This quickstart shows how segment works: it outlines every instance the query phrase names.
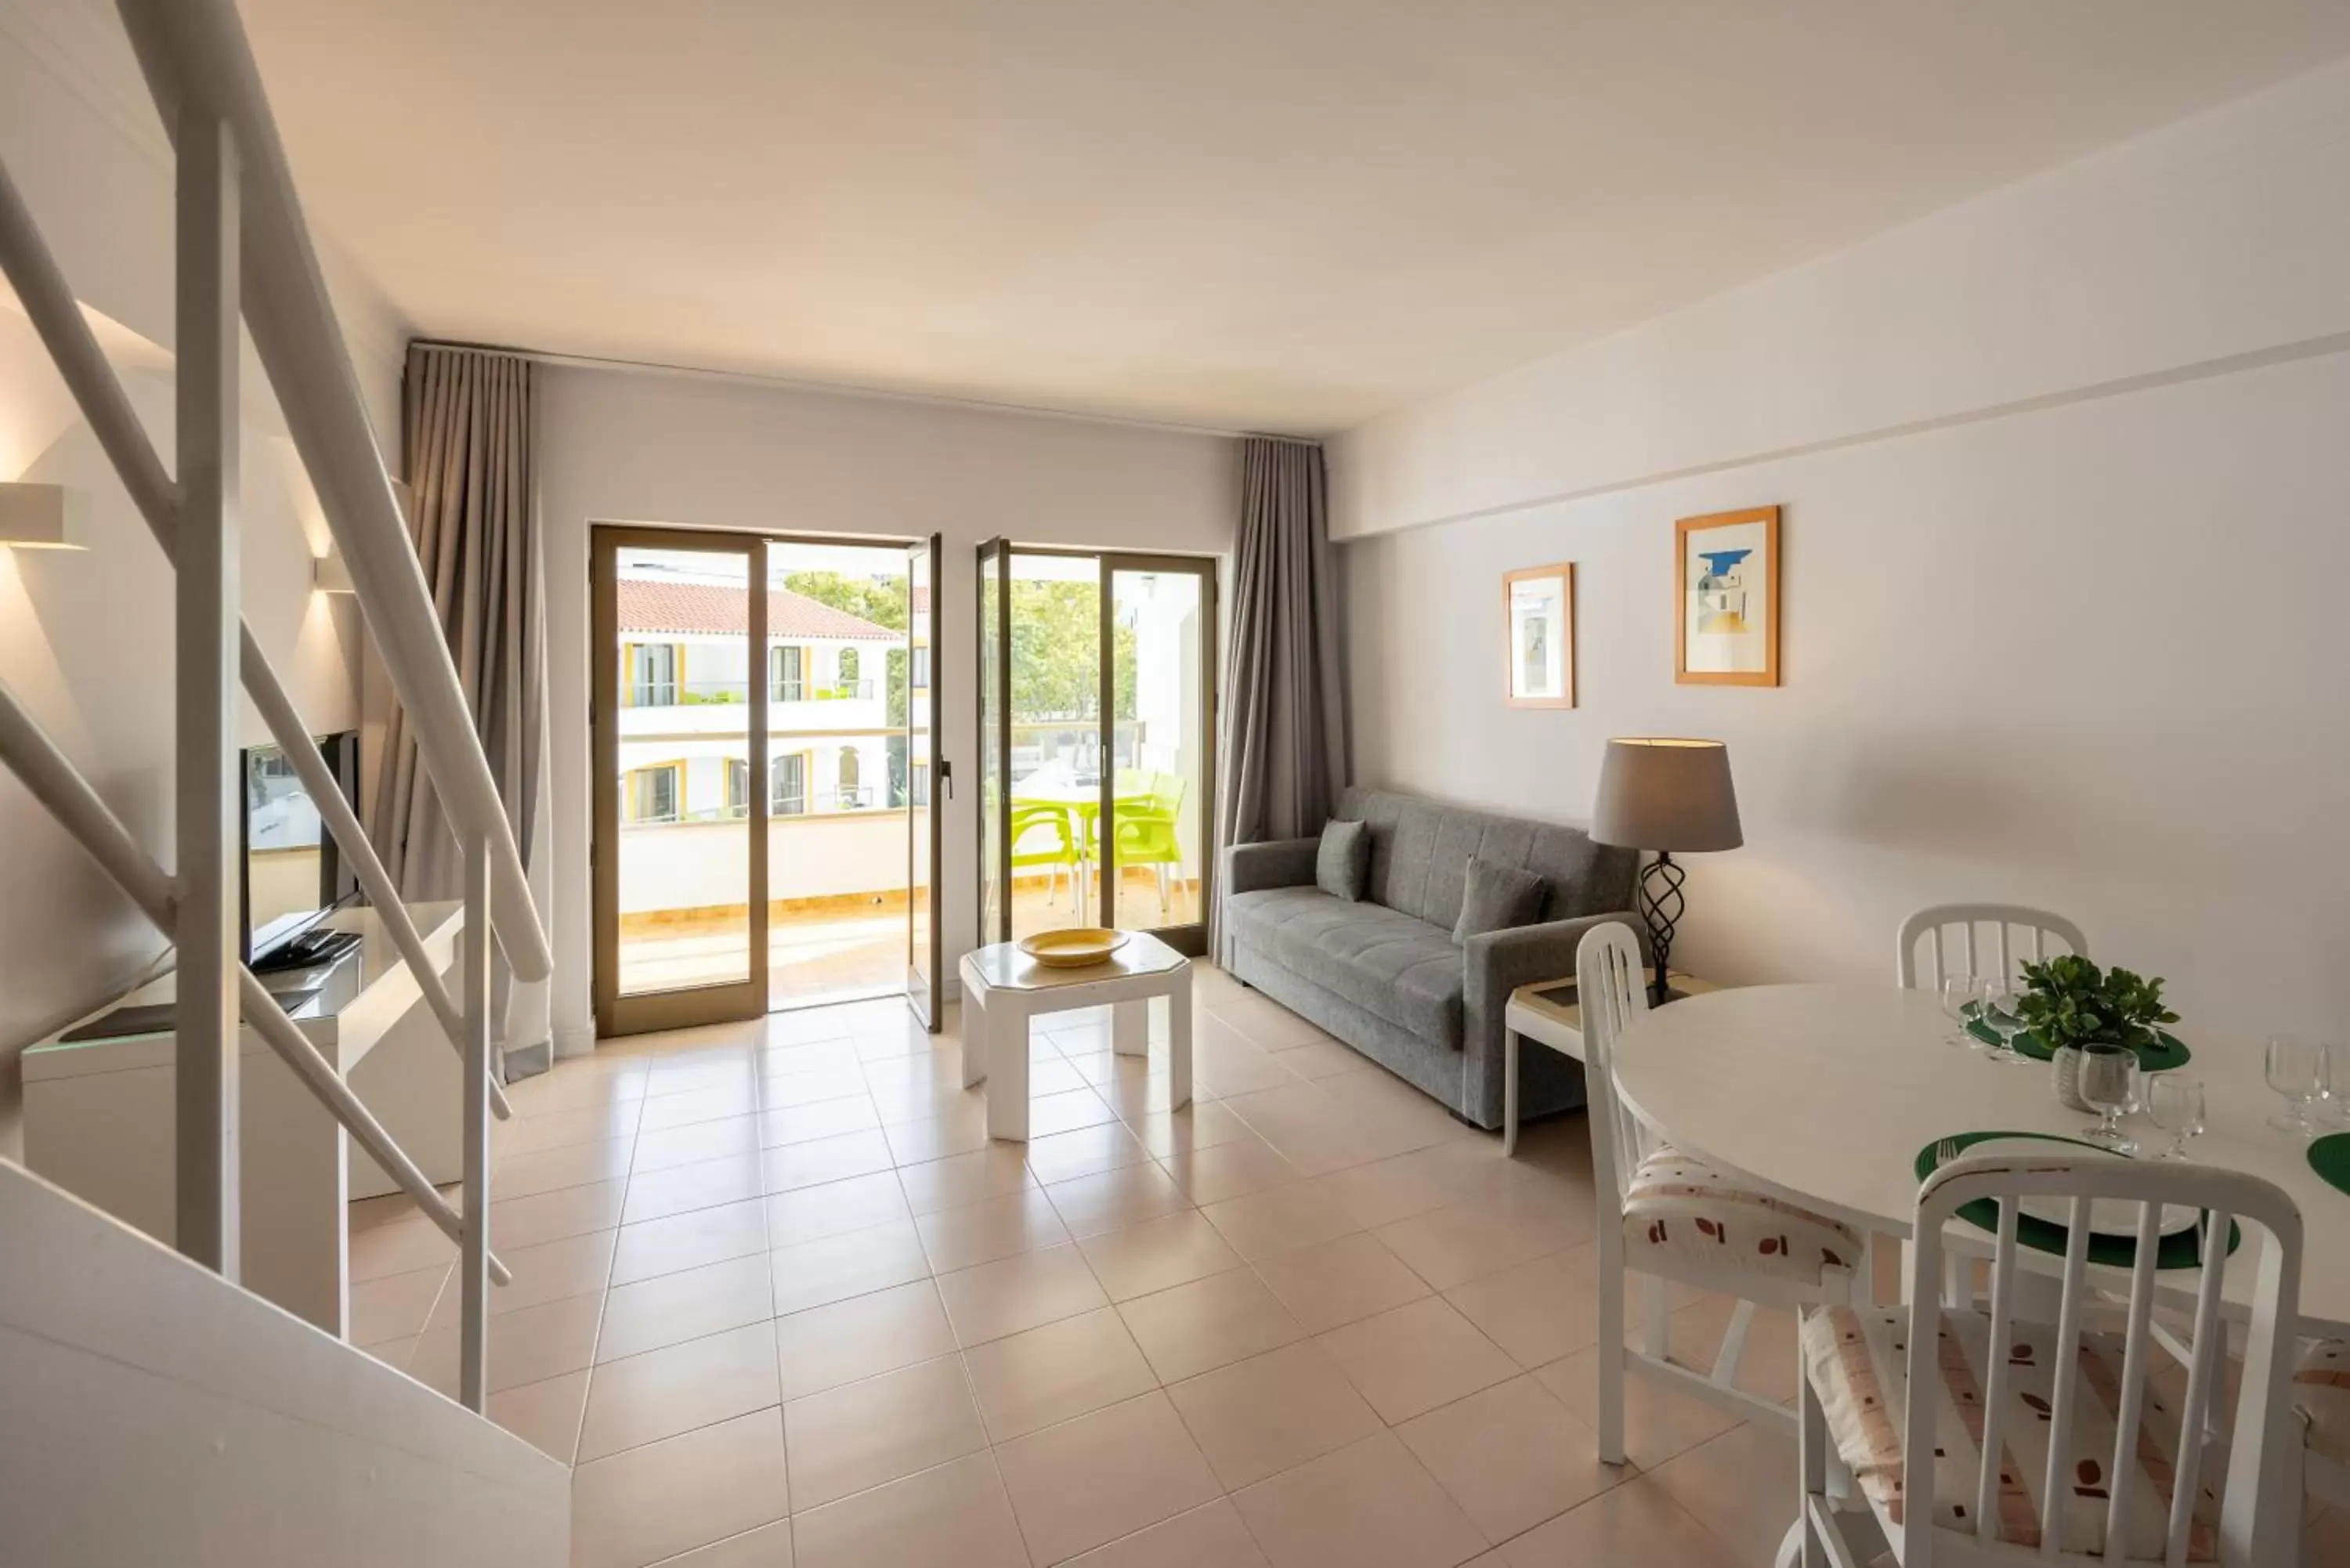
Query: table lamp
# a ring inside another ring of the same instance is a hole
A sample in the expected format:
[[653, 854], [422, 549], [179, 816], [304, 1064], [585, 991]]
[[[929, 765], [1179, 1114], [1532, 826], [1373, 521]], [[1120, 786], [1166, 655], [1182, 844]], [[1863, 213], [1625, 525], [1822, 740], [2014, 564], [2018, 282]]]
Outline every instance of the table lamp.
[[1604, 755], [1590, 832], [1597, 843], [1657, 852], [1655, 859], [1640, 873], [1638, 905], [1651, 939], [1655, 972], [1653, 1000], [1659, 1004], [1667, 1001], [1669, 957], [1675, 927], [1685, 908], [1683, 868], [1672, 860], [1672, 853], [1728, 850], [1742, 846], [1742, 838], [1725, 744], [1715, 740], [1650, 738], [1612, 738]]

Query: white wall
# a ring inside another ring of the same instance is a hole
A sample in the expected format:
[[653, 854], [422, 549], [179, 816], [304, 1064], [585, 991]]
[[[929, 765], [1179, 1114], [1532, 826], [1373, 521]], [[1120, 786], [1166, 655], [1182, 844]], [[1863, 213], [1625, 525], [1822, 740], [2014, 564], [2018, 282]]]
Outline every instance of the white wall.
[[[0, 479], [62, 483], [87, 493], [92, 547], [86, 554], [0, 552], [0, 679], [50, 731], [139, 838], [168, 867], [172, 863], [172, 575], [23, 316], [0, 300]], [[78, 296], [127, 328], [124, 382], [168, 468], [172, 457], [171, 184], [165, 141], [109, 7], [94, 0], [54, 0], [36, 8], [0, 0], [0, 151]], [[17, 1151], [16, 1054], [26, 1043], [124, 988], [163, 942], [5, 770], [0, 770], [0, 855], [12, 897], [0, 900], [0, 1156]], [[350, 602], [312, 593], [312, 554], [326, 542], [323, 522], [248, 346], [244, 447], [244, 609], [313, 730], [356, 725], [359, 624]], [[378, 429], [396, 433], [399, 358], [405, 326], [354, 273], [335, 265], [332, 281]], [[266, 734], [248, 709], [245, 738]]]
[[[2334, 68], [1581, 352], [1360, 429], [1339, 446], [1357, 774], [1369, 781], [1560, 820], [1586, 820], [1605, 738], [1630, 732], [1719, 736], [1730, 743], [1748, 843], [1739, 852], [1693, 857], [1681, 960], [1725, 981], [1889, 979], [1898, 919], [1929, 900], [1995, 897], [2055, 907], [2083, 921], [2097, 957], [2169, 976], [2186, 1032], [2342, 1031], [2336, 970], [2350, 951], [2350, 719], [2343, 706], [2341, 586], [2350, 570], [2350, 68]], [[1773, 503], [1784, 506], [1783, 687], [1762, 691], [1677, 686], [1672, 680], [1673, 520], [1687, 514]], [[1504, 707], [1497, 582], [1511, 566], [1577, 561], [1580, 709], [1562, 713]]]
[[975, 545], [987, 539], [1222, 555], [1229, 551], [1237, 517], [1237, 464], [1228, 438], [935, 403], [812, 392], [735, 379], [555, 367], [545, 371], [540, 434], [541, 497], [547, 535], [555, 850], [557, 1051], [589, 1048], [588, 732], [588, 530], [591, 522], [627, 522], [908, 538], [941, 532], [946, 543], [939, 669], [945, 684], [946, 723], [941, 754], [955, 765], [958, 791], [945, 812], [945, 934], [950, 964], [972, 942], [975, 925]]

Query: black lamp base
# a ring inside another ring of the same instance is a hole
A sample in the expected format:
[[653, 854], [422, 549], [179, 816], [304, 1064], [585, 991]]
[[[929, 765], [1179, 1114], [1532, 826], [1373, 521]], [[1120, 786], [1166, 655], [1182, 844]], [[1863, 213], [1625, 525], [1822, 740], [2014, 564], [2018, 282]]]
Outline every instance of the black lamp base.
[[1686, 875], [1682, 867], [1672, 860], [1669, 851], [1659, 851], [1657, 858], [1643, 869], [1638, 885], [1637, 904], [1650, 938], [1655, 976], [1651, 996], [1652, 1005], [1663, 1005], [1669, 999], [1669, 956], [1678, 920], [1686, 909], [1682, 889]]

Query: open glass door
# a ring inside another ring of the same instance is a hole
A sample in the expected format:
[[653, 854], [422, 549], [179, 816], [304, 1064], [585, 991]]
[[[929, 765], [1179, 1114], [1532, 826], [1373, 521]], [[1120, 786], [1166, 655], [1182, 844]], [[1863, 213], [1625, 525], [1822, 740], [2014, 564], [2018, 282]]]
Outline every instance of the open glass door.
[[980, 855], [978, 940], [983, 945], [1011, 940], [1010, 799], [1008, 791], [1011, 765], [1009, 662], [1010, 646], [1010, 548], [1006, 541], [995, 538], [978, 548], [977, 666], [979, 691], [979, 787], [974, 794]]
[[908, 607], [905, 736], [909, 874], [907, 992], [910, 1005], [933, 1033], [940, 1029], [942, 1013], [943, 932], [934, 907], [934, 890], [941, 880], [942, 820], [939, 809], [952, 792], [949, 765], [939, 753], [938, 737], [943, 732], [941, 694], [933, 659], [941, 641], [941, 581], [942, 571], [942, 536], [933, 533], [927, 541], [910, 545], [907, 552]]
[[599, 1033], [612, 1035], [757, 1017], [768, 1010], [768, 778], [766, 704], [760, 700], [767, 607], [761, 541], [742, 535], [668, 529], [598, 526], [592, 540], [594, 1000]]
[[1194, 957], [1205, 952], [1205, 912], [1212, 893], [1216, 613], [1212, 564], [1197, 558], [1109, 555], [1101, 557], [1101, 681], [1111, 699], [1103, 704], [1100, 828], [1094, 837], [1093, 858], [1100, 867], [1101, 925], [1151, 932]]

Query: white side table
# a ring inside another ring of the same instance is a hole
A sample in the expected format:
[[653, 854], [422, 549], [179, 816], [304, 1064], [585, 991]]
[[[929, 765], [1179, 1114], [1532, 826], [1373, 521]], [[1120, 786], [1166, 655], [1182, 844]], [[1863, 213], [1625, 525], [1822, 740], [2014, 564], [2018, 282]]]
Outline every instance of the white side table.
[[[1520, 1037], [1534, 1041], [1578, 1062], [1584, 1059], [1581, 1016], [1573, 977], [1521, 986], [1512, 992], [1505, 1007], [1504, 1116], [1502, 1152], [1506, 1158], [1513, 1154], [1518, 1127], [1518, 1067]], [[1671, 971], [1669, 987], [1677, 998], [1713, 992], [1721, 987], [1680, 971]], [[1653, 983], [1653, 969], [1643, 971], [1645, 981]]]
[[1038, 1014], [1107, 1004], [1112, 1007], [1112, 1049], [1119, 1055], [1148, 1055], [1148, 1001], [1159, 995], [1169, 999], [1170, 1108], [1182, 1108], [1191, 1098], [1191, 976], [1190, 960], [1153, 936], [1137, 932], [1104, 963], [1080, 968], [1055, 968], [1037, 963], [1014, 943], [991, 944], [968, 952], [961, 964], [965, 1087], [986, 1081], [990, 1137], [1025, 1142], [1029, 1126], [1029, 1021]]

